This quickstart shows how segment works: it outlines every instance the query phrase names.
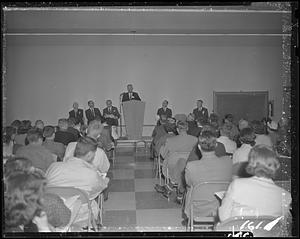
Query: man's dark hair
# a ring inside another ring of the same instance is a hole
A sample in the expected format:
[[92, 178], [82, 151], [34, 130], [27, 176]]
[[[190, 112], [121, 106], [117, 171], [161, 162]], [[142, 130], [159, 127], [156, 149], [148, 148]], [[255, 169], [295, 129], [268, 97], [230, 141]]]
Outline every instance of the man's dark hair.
[[31, 129], [27, 132], [27, 136], [26, 137], [29, 143], [36, 142], [40, 139], [43, 139], [43, 136], [40, 130], [35, 129]]
[[43, 130], [43, 136], [47, 138], [53, 136], [53, 135], [55, 132], [55, 131], [54, 127], [49, 125], [50, 126], [45, 126]]
[[84, 156], [91, 151], [94, 152], [96, 151], [97, 147], [97, 142], [96, 140], [92, 138], [87, 136], [88, 137], [81, 137], [78, 141], [76, 145], [75, 151], [74, 154], [75, 157], [79, 157], [79, 158]]

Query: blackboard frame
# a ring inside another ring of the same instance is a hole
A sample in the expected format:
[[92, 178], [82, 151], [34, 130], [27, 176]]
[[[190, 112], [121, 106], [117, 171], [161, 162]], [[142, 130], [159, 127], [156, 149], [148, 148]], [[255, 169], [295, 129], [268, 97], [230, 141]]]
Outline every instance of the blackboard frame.
[[[221, 111], [223, 110], [218, 109], [218, 97], [224, 97], [228, 96], [232, 97], [233, 96], [237, 97], [240, 96], [251, 96], [255, 97], [256, 96], [260, 96], [264, 97], [263, 104], [264, 105], [257, 105], [257, 107], [261, 107], [261, 108], [264, 112], [261, 118], [260, 118], [256, 120], [260, 120], [264, 117], [268, 117], [269, 113], [269, 92], [267, 91], [244, 91], [234, 92], [214, 91], [213, 94], [213, 112], [217, 114], [221, 120], [222, 119], [223, 119], [225, 115], [226, 114]], [[248, 120], [253, 120], [253, 118], [249, 117], [246, 116], [242, 117]], [[234, 116], [234, 112], [226, 112], [228, 113], [232, 113]], [[236, 121], [240, 120], [236, 118], [235, 118]], [[234, 102], [236, 103], [240, 102], [238, 101]]]

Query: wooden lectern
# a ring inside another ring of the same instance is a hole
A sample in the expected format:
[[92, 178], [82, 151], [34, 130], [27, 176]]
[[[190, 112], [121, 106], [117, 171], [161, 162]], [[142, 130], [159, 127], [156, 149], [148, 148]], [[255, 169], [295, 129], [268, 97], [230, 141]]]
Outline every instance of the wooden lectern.
[[132, 101], [127, 101], [122, 103], [124, 119], [125, 121], [126, 131], [128, 139], [133, 140], [138, 140], [142, 138], [143, 125], [144, 121], [145, 103], [145, 102], [134, 100], [130, 100]]

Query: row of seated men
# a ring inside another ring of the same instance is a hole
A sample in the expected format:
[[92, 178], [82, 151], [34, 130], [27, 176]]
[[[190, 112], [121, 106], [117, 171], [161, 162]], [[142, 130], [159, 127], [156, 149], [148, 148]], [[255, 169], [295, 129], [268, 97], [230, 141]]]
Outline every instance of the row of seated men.
[[241, 119], [237, 127], [231, 120], [232, 116], [226, 118], [220, 126], [211, 123], [200, 127], [196, 127], [196, 132], [188, 127], [194, 124], [192, 114], [188, 118], [177, 121], [173, 118], [161, 117], [159, 125], [153, 130], [153, 140], [151, 146], [151, 152], [153, 159], [162, 161], [162, 172], [164, 177], [170, 179], [169, 183], [163, 185], [155, 184], [156, 192], [162, 193], [168, 199], [172, 193], [176, 195], [175, 201], [180, 204], [184, 204], [183, 222], [185, 226], [190, 216], [190, 206], [191, 194], [193, 187], [202, 182], [219, 181], [228, 182], [229, 187], [221, 203], [215, 198], [209, 203], [205, 203], [198, 208], [196, 216], [215, 216], [221, 221], [238, 216], [249, 216], [266, 215], [276, 217], [290, 215], [291, 194], [274, 183], [273, 179], [277, 177], [280, 166], [274, 146], [280, 141], [278, 125], [273, 122], [269, 122], [266, 130], [264, 122], [256, 120], [249, 122]]
[[[18, 134], [18, 130], [11, 126], [5, 128], [3, 149], [4, 156], [4, 168], [18, 164], [14, 161], [29, 161], [33, 168], [37, 169], [42, 175], [48, 187], [73, 187], [78, 188], [86, 192], [92, 202], [93, 215], [97, 215], [99, 208], [95, 200], [102, 192], [104, 195], [104, 200], [108, 199], [107, 189], [109, 180], [106, 176], [110, 166], [109, 157], [109, 153], [113, 145], [113, 140], [110, 135], [109, 129], [105, 130], [101, 120], [95, 120], [90, 122], [86, 130], [81, 132], [74, 128], [70, 130], [67, 119], [61, 119], [57, 130], [55, 133], [55, 127], [51, 126], [43, 126], [41, 121], [37, 121], [34, 127], [28, 129], [22, 142], [18, 136], [23, 135], [24, 131]], [[76, 221], [81, 229], [87, 226], [88, 208], [87, 204], [81, 206]], [[14, 151], [16, 140], [20, 146]]]

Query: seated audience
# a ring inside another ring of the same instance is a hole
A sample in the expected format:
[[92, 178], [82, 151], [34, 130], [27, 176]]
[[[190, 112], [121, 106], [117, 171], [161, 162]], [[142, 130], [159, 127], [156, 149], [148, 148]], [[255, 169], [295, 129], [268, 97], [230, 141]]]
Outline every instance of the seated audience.
[[209, 124], [217, 130], [219, 129], [219, 118], [217, 114], [213, 113], [211, 113], [209, 117]]
[[[104, 150], [107, 154], [113, 150], [115, 146], [113, 137], [112, 136], [111, 131], [111, 127], [109, 126], [105, 123], [103, 123], [103, 127], [99, 137], [97, 138], [98, 146]], [[96, 119], [95, 121], [97, 121], [100, 123], [101, 123], [100, 119]]]
[[75, 120], [75, 125], [80, 124], [80, 125], [84, 125], [84, 118], [83, 109], [79, 109], [79, 104], [76, 102], [74, 102], [73, 105], [73, 110], [69, 111], [69, 118], [74, 118]]
[[69, 131], [68, 130], [68, 120], [63, 118], [64, 119], [59, 119], [58, 124], [59, 130], [56, 132], [55, 133], [54, 141], [57, 142], [64, 144], [66, 146], [71, 142], [76, 142], [78, 138], [77, 136]]
[[162, 107], [158, 109], [157, 113], [158, 119], [158, 125], [160, 122], [161, 116], [163, 115], [167, 118], [171, 118], [172, 116], [172, 111], [169, 107], [168, 109], [168, 101], [166, 100], [165, 99], [162, 103]]
[[152, 141], [150, 147], [150, 157], [153, 158], [157, 157], [157, 155], [155, 149], [156, 144], [159, 138], [161, 138], [163, 135], [168, 134], [168, 133], [165, 128], [165, 124], [167, 123], [167, 119], [166, 115], [162, 115], [159, 120], [159, 122], [155, 127], [152, 133]]
[[222, 127], [220, 129], [220, 134], [221, 136], [216, 140], [221, 143], [225, 146], [226, 153], [230, 155], [232, 155], [235, 151], [237, 149], [237, 145], [235, 141], [233, 140], [232, 135], [232, 131], [233, 127], [232, 124], [228, 123], [224, 123]]
[[249, 122], [248, 121], [244, 119], [240, 119], [238, 123], [238, 128], [240, 132], [242, 129], [250, 127], [249, 124]]
[[27, 120], [23, 120], [21, 125], [18, 129], [17, 134], [15, 137], [15, 144], [20, 145], [27, 145], [28, 143], [28, 141], [26, 141], [27, 132], [32, 128], [31, 125], [31, 121]]
[[238, 127], [236, 125], [234, 120], [234, 116], [231, 114], [226, 114], [223, 120], [223, 124], [226, 124], [231, 125], [232, 129], [231, 127], [231, 133], [230, 138], [234, 141], [236, 141], [238, 137], [239, 133]]
[[193, 136], [187, 134], [188, 127], [187, 122], [178, 121], [177, 126], [178, 135], [173, 137], [167, 138], [165, 145], [162, 146], [160, 150], [160, 156], [164, 159], [163, 162], [162, 171], [165, 177], [167, 176], [166, 171], [168, 168], [168, 178], [169, 176], [172, 185], [167, 185], [167, 188], [170, 190], [165, 193], [170, 194], [173, 189], [172, 184], [177, 183], [175, 175], [175, 168], [178, 160], [183, 158], [187, 161], [188, 156], [193, 148], [197, 143], [197, 138]]
[[187, 118], [188, 128], [187, 134], [197, 137], [199, 137], [200, 133], [201, 133], [201, 127], [198, 127], [196, 120], [195, 122], [195, 117], [193, 113], [190, 113]]
[[36, 225], [32, 232], [49, 232], [51, 231], [48, 224], [47, 216], [43, 210], [43, 206], [42, 202], [44, 189], [46, 185], [46, 180], [38, 174], [26, 172], [20, 172], [20, 171], [10, 175], [6, 180], [6, 185], [7, 189], [4, 198], [4, 210], [5, 232], [22, 232], [26, 231], [26, 226], [35, 223]]
[[[199, 144], [196, 144], [190, 153], [187, 161], [190, 162], [188, 161], [200, 160], [202, 157], [200, 146]], [[225, 147], [221, 142], [217, 142], [216, 148], [215, 149], [215, 153], [217, 157], [221, 157], [226, 155], [226, 151]], [[213, 127], [209, 125], [204, 125], [202, 129], [201, 133], [205, 131], [210, 131], [214, 134], [217, 139], [218, 135], [218, 131]]]
[[270, 146], [263, 145], [256, 145], [251, 150], [249, 154], [249, 163], [246, 169], [249, 174], [254, 175], [249, 178], [239, 178], [234, 180], [230, 185], [222, 201], [222, 205], [219, 209], [219, 217], [221, 221], [238, 216], [274, 216], [272, 217], [287, 216], [289, 213], [291, 198], [291, 194], [282, 188], [276, 185], [272, 179], [275, 177], [276, 171], [280, 168], [280, 164], [276, 158], [276, 155]]
[[74, 118], [68, 118], [68, 130], [67, 128], [68, 132], [69, 132], [75, 135], [76, 138], [76, 142], [80, 136], [80, 130], [79, 132], [80, 126], [81, 125], [76, 125], [75, 122], [76, 124], [76, 119]]
[[7, 161], [4, 165], [3, 171], [4, 173], [4, 177], [5, 179], [9, 177], [12, 174], [18, 172], [34, 172], [35, 170], [35, 169], [30, 159], [21, 157], [15, 157], [8, 160]]
[[252, 148], [255, 144], [255, 140], [256, 136], [252, 128], [243, 128], [240, 132], [240, 140], [242, 144], [240, 148], [237, 149], [234, 153], [232, 158], [233, 160], [233, 177], [246, 177], [250, 175], [246, 173], [245, 169], [248, 164], [248, 159], [249, 153]]
[[[106, 188], [109, 180], [108, 178], [105, 178], [100, 175], [95, 167], [92, 163], [94, 159], [97, 148], [97, 141], [89, 137], [84, 138], [80, 138], [76, 145], [74, 157], [70, 158], [64, 162], [60, 162], [54, 163], [50, 166], [46, 173], [46, 177], [48, 181], [48, 186], [54, 186], [58, 187], [62, 186], [73, 187], [78, 188], [84, 191], [88, 194], [90, 200], [92, 200], [92, 210], [96, 216], [99, 209], [94, 199]], [[88, 217], [88, 209], [87, 204], [81, 206], [76, 222], [80, 222], [85, 223]], [[86, 226], [86, 224], [82, 224], [82, 226]]]
[[[184, 211], [188, 219], [190, 216], [190, 210], [191, 188], [192, 187], [202, 182], [219, 181], [230, 182], [232, 177], [232, 161], [229, 156], [217, 157], [215, 154], [215, 149], [217, 141], [215, 136], [212, 132], [208, 131], [204, 131], [199, 138], [199, 143], [201, 150], [202, 156], [201, 160], [196, 161], [188, 162], [185, 169], [185, 179], [188, 190], [187, 192]], [[216, 215], [217, 210], [219, 203], [217, 199], [213, 201], [203, 203], [203, 205], [199, 206], [195, 212], [195, 215], [202, 217], [208, 216], [212, 216]]]
[[30, 129], [27, 134], [27, 138], [29, 142], [29, 145], [25, 146], [23, 146], [17, 150], [16, 155], [16, 156], [21, 157], [29, 158], [32, 162], [34, 167], [38, 168], [45, 172], [50, 165], [54, 162], [55, 162], [57, 157], [53, 155], [50, 151], [43, 146], [42, 145], [43, 141], [43, 137], [41, 133], [37, 130], [33, 129]]
[[8, 126], [4, 128], [3, 135], [3, 157], [7, 159], [9, 157], [13, 156], [14, 139], [16, 135], [16, 130], [15, 128], [11, 126]]
[[65, 147], [63, 143], [57, 142], [54, 141], [55, 134], [55, 130], [53, 126], [45, 126], [43, 131], [43, 135], [45, 139], [42, 145], [47, 149], [53, 154], [57, 155], [57, 161], [62, 161], [62, 160], [64, 157], [65, 151]]
[[22, 124], [22, 122], [20, 120], [14, 120], [11, 124], [10, 126], [14, 127], [16, 130], [17, 133], [19, 128]]
[[[97, 147], [95, 154], [95, 156], [92, 162], [92, 163], [95, 167], [101, 174], [105, 176], [109, 169], [110, 165], [109, 161], [104, 151], [104, 150], [99, 147]], [[103, 129], [103, 126], [100, 121], [91, 121], [89, 125], [87, 131], [87, 136], [95, 140], [99, 137]], [[74, 157], [75, 150], [76, 148], [77, 142], [72, 142], [68, 144], [68, 145], [65, 152], [65, 157], [64, 155], [63, 161], [66, 162]]]
[[253, 129], [256, 136], [255, 143], [256, 141], [256, 145], [262, 144], [267, 145], [271, 147], [273, 146], [270, 138], [267, 134], [266, 136], [266, 130], [264, 125], [263, 122], [257, 120], [253, 120], [251, 123], [251, 125]]
[[34, 128], [41, 131], [42, 132], [43, 132], [44, 124], [45, 123], [41, 120], [36, 120]]

